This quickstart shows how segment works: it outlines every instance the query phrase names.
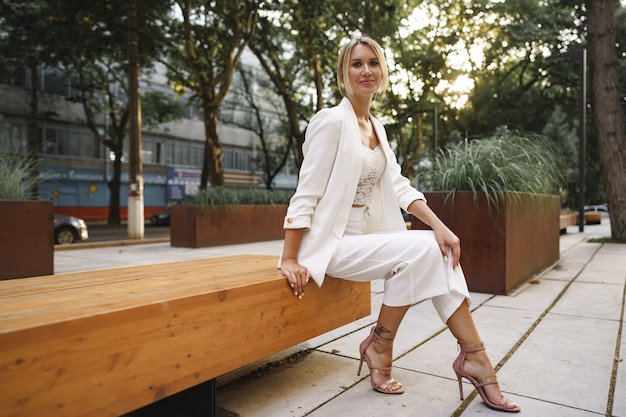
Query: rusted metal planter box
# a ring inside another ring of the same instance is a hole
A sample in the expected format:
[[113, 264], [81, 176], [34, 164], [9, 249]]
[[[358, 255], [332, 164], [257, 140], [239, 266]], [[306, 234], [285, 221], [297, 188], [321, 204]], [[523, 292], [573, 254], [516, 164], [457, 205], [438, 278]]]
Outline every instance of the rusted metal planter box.
[[52, 201], [25, 200], [0, 200], [0, 280], [29, 277], [53, 274], [54, 264], [54, 245], [53, 240], [54, 218], [54, 209]]
[[[501, 202], [488, 204], [486, 193], [457, 192], [453, 195], [448, 192], [425, 192], [428, 205], [461, 240], [461, 264], [467, 280], [470, 291], [503, 295], [509, 294], [517, 287], [556, 262], [559, 258], [560, 222], [560, 202], [558, 196], [510, 192]], [[429, 227], [412, 217], [411, 225], [413, 229], [428, 229]]]
[[195, 248], [274, 240], [284, 239], [283, 221], [287, 209], [287, 205], [240, 205], [203, 207], [192, 205], [179, 205], [171, 207], [170, 233], [170, 246]]

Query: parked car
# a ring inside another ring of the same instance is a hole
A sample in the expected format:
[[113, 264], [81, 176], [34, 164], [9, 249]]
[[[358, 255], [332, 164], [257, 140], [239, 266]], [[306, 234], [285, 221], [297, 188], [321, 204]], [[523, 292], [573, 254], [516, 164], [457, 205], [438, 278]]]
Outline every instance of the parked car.
[[54, 216], [54, 244], [70, 244], [80, 240], [85, 240], [89, 238], [88, 228], [84, 220], [71, 216], [56, 214]]
[[166, 210], [166, 211], [153, 214], [150, 219], [152, 225], [169, 225], [170, 223], [170, 210], [169, 206]]
[[584, 206], [584, 211], [587, 212], [603, 213], [604, 214], [608, 213], [608, 206], [605, 202], [604, 204], [592, 205], [590, 205]]

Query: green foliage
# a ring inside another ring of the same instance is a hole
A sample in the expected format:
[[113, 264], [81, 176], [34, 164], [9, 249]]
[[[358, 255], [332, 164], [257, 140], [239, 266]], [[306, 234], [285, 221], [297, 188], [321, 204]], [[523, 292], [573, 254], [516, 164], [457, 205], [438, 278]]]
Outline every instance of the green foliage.
[[28, 157], [11, 154], [0, 155], [0, 199], [9, 200], [21, 200], [28, 199], [33, 185], [37, 182], [37, 177], [31, 174], [35, 171], [37, 164], [36, 160]]
[[556, 106], [549, 118], [542, 132], [559, 150], [563, 163], [563, 188], [561, 193], [563, 205], [567, 207], [576, 207], [577, 190], [579, 185], [579, 174], [578, 151], [579, 138], [576, 127], [571, 125], [565, 113], [560, 106]]
[[182, 204], [206, 206], [229, 205], [273, 205], [288, 204], [290, 199], [293, 194], [293, 190], [269, 190], [261, 188], [243, 187], [231, 187], [220, 186], [216, 187], [210, 187], [205, 190], [200, 190], [198, 194], [185, 200]]
[[184, 108], [180, 101], [172, 99], [167, 95], [159, 91], [147, 91], [141, 95], [141, 99], [142, 121], [145, 126], [149, 127], [153, 127], [166, 122], [182, 119], [184, 115]]
[[419, 176], [421, 188], [428, 190], [447, 191], [485, 191], [493, 198], [502, 197], [506, 191], [512, 191], [543, 194], [558, 194], [562, 183], [562, 165], [559, 158], [549, 146], [544, 137], [537, 135], [501, 130], [492, 137], [457, 144], [439, 155], [430, 168], [425, 169]]
[[200, 187], [204, 190], [208, 185], [209, 178], [211, 186], [219, 186], [224, 184], [224, 168], [220, 157], [222, 150], [217, 127], [218, 111], [231, 85], [234, 71], [239, 63], [242, 55], [254, 34], [260, 9], [258, 0], [236, 0], [228, 2], [207, 2], [187, 0], [176, 2], [175, 10], [164, 23], [165, 30], [170, 36], [164, 40], [164, 56], [160, 61], [166, 66], [169, 81], [179, 94], [188, 92], [192, 93], [201, 105], [205, 127], [205, 148]]
[[[338, 48], [346, 38], [356, 33], [369, 33], [386, 48], [393, 87], [372, 110], [387, 126], [390, 139], [408, 176], [429, 148], [433, 136], [432, 112], [424, 116], [423, 110], [439, 109], [437, 147], [449, 146], [454, 131], [464, 138], [483, 137], [500, 125], [514, 126], [525, 132], [570, 128], [577, 118], [577, 62], [569, 60], [545, 62], [545, 57], [586, 45], [586, 11], [581, 2], [548, 2], [536, 0], [478, 1], [473, 2], [402, 0], [330, 0], [262, 2], [255, 0], [220, 2], [155, 0], [151, 2], [138, 2], [141, 66], [145, 71], [158, 53], [169, 69], [169, 84], [190, 93], [203, 104], [203, 114], [212, 116], [230, 87], [232, 72], [246, 46], [254, 53], [274, 84], [273, 88], [282, 98], [296, 152], [300, 148], [307, 122], [316, 110], [337, 103], [335, 64]], [[11, 76], [15, 70], [38, 65], [60, 65], [73, 77], [72, 86], [83, 93], [74, 98], [90, 103], [94, 117], [108, 112], [107, 146], [121, 156], [125, 131], [124, 90], [126, 83], [128, 1], [80, 2], [73, 0], [1, 0], [0, 5], [0, 56], [4, 57], [0, 73]], [[616, 1], [617, 52], [623, 57], [626, 46], [626, 7]], [[222, 171], [218, 135], [210, 132], [207, 140], [214, 157], [207, 161], [211, 177]], [[603, 190], [592, 191], [600, 170], [598, 164], [587, 166], [587, 197], [601, 202]], [[626, 91], [626, 61], [621, 59], [619, 69], [622, 92]], [[597, 148], [594, 129], [590, 120], [588, 147]], [[575, 201], [578, 190], [571, 180], [568, 197]], [[587, 163], [596, 160], [597, 149], [588, 149]], [[150, 123], [148, 99], [144, 99], [144, 118]], [[562, 106], [564, 119], [554, 120], [557, 105]], [[110, 84], [122, 89], [121, 95], [105, 89]], [[119, 108], [110, 106], [120, 100]], [[261, 96], [266, 87], [258, 88]]]

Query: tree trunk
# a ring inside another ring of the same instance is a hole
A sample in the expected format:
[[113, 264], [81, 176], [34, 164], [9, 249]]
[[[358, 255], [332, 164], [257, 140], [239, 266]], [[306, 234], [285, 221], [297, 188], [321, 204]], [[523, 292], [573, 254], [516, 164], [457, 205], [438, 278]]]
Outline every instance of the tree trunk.
[[200, 188], [206, 190], [209, 179], [212, 186], [219, 186], [224, 185], [224, 171], [222, 163], [222, 151], [218, 135], [218, 122], [217, 109], [205, 105], [204, 112], [205, 140], [205, 145]]
[[593, 119], [598, 133], [598, 148], [608, 206], [611, 225], [611, 235], [613, 239], [626, 241], [626, 177], [626, 129], [624, 123], [624, 113], [620, 98], [620, 90], [618, 74], [618, 67], [619, 63], [617, 57], [614, 12], [614, 1], [591, 0], [586, 2], [588, 21], [588, 28]]
[[139, 87], [139, 44], [137, 0], [130, 0], [128, 12], [128, 48], [127, 52], [128, 58], [128, 92], [129, 134], [128, 192], [127, 207], [127, 215], [128, 237], [132, 239], [144, 239], [144, 193], [143, 170], [141, 153], [142, 149], [141, 110]]

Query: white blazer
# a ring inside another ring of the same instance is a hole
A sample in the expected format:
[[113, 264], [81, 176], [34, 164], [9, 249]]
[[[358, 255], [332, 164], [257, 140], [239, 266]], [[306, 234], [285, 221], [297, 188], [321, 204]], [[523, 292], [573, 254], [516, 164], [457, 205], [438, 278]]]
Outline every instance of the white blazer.
[[[314, 281], [321, 286], [325, 277], [326, 268], [344, 232], [355, 195], [362, 168], [363, 154], [359, 127], [355, 112], [349, 100], [345, 97], [338, 106], [321, 110], [312, 117], [307, 128], [303, 148], [304, 159], [299, 174], [298, 186], [290, 202], [284, 222], [284, 229], [307, 229], [301, 238], [297, 261], [309, 270]], [[389, 145], [384, 127], [378, 120], [372, 118], [372, 123], [385, 156], [386, 166], [381, 178], [376, 185], [369, 209], [370, 217], [367, 223], [366, 234], [380, 231], [407, 230], [399, 208], [406, 209], [416, 199], [425, 199], [423, 194], [411, 186], [408, 179], [401, 174], [401, 169]]]

